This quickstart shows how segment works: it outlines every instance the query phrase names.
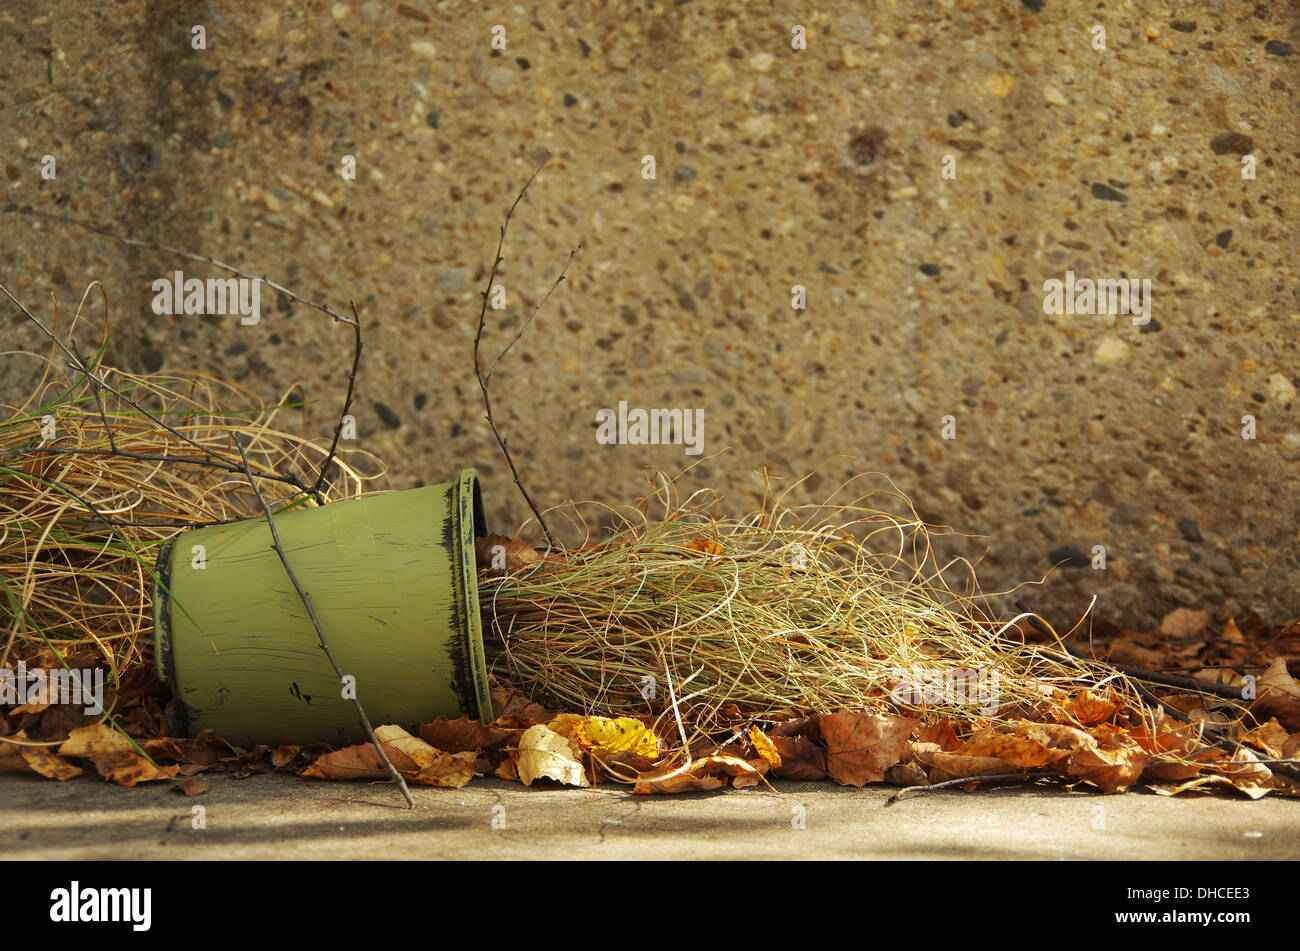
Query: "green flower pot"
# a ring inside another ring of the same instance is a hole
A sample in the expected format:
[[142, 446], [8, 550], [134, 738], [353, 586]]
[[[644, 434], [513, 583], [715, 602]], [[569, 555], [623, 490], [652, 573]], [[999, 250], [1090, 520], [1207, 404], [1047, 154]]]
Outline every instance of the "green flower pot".
[[[455, 482], [288, 511], [274, 518], [286, 556], [309, 599], [335, 657], [374, 726], [392, 722], [411, 730], [436, 717], [469, 714], [487, 723], [493, 718], [481, 633], [474, 539], [486, 533], [476, 472], [466, 469]], [[173, 688], [168, 723], [175, 732], [191, 736], [206, 728], [236, 745], [366, 741], [354, 705], [320, 646], [315, 630], [276, 552], [264, 517], [188, 531], [161, 546], [154, 596], [156, 662], [160, 676]]]

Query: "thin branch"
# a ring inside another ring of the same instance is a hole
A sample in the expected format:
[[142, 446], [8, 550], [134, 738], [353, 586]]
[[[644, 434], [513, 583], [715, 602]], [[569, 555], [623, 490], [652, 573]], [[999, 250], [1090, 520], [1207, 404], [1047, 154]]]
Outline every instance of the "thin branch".
[[4, 205], [2, 211], [65, 223], [74, 224], [94, 233], [108, 237], [128, 246], [146, 248], [176, 255], [183, 258], [208, 264], [243, 278], [260, 281], [286, 297], [292, 302], [302, 304], [327, 315], [337, 322], [349, 324], [354, 322], [326, 306], [299, 296], [282, 285], [264, 276], [253, 275], [213, 258], [159, 243], [117, 234], [93, 223], [64, 215], [38, 210], [30, 206], [18, 206], [15, 202]]
[[320, 491], [326, 477], [327, 472], [334, 458], [346, 417], [351, 406], [363, 346], [358, 312], [354, 301], [350, 301], [354, 319], [353, 325], [354, 335], [354, 356], [344, 403], [330, 448], [320, 468], [312, 493], [320, 503]]
[[[212, 463], [203, 463], [194, 459], [195, 464], [210, 464], [215, 468], [221, 468], [233, 473], [242, 472], [241, 468], [231, 459], [217, 453], [208, 447], [192, 439], [152, 413], [135, 400], [113, 387], [104, 379], [97, 382], [106, 390], [133, 407], [155, 423], [179, 439], [197, 449], [210, 459]], [[74, 351], [67, 346], [16, 298], [12, 295], [4, 285], [0, 283], [0, 291], [52, 341], [63, 353], [74, 361], [74, 368], [87, 375], [93, 375], [90, 370]], [[267, 474], [265, 477], [288, 483], [303, 492], [310, 492], [309, 487], [292, 475]], [[60, 453], [77, 452], [84, 454], [125, 454], [124, 450], [72, 450], [44, 447], [44, 451], [52, 451]], [[43, 451], [39, 448], [27, 451]]]
[[[245, 474], [262, 508], [273, 539], [273, 547], [308, 614], [315, 629], [320, 645], [341, 683], [345, 681], [344, 675], [331, 650], [307, 594], [299, 582], [289, 563], [279, 538], [272, 513], [261, 492], [251, 471], [247, 466], [247, 459], [242, 442], [232, 433], [232, 439], [245, 465]], [[359, 699], [354, 693], [352, 698], [361, 724], [384, 766], [410, 807], [414, 809], [415, 803], [403, 778], [392, 765], [377, 738]]]
[[1242, 701], [1241, 688], [1223, 684], [1215, 684], [1189, 677], [1182, 676], [1097, 658], [1062, 641], [1065, 650], [1073, 657], [1102, 664], [1133, 678], [1159, 685], [1208, 694], [1231, 700]]
[[580, 241], [578, 246], [572, 250], [568, 259], [550, 288], [512, 339], [496, 358], [485, 379], [485, 385], [490, 384], [493, 376], [502, 359], [515, 345], [521, 338], [533, 321], [537, 314], [549, 300], [555, 290], [566, 278], [567, 269], [582, 249], [583, 245]]
[[558, 547], [538, 507], [525, 488], [508, 448], [507, 442], [498, 429], [490, 401], [489, 386], [491, 379], [502, 359], [518, 341], [559, 284], [566, 278], [567, 269], [581, 248], [581, 244], [571, 252], [569, 258], [550, 289], [513, 338], [497, 356], [485, 378], [480, 353], [482, 336], [485, 328], [488, 299], [502, 260], [502, 251], [507, 230], [514, 213], [535, 178], [550, 159], [549, 153], [541, 162], [523, 185], [509, 209], [501, 226], [497, 251], [482, 295], [482, 304], [473, 347], [474, 370], [483, 396], [487, 420], [494, 436], [502, 451], [517, 487], [533, 512], [551, 549]]
[[1052, 770], [992, 774], [959, 778], [939, 783], [905, 787], [891, 795], [884, 805], [890, 807], [910, 792], [928, 792], [978, 782], [1003, 781], [1049, 778], [1066, 778], [1067, 774]]
[[[1235, 754], [1244, 749], [1249, 750], [1244, 744], [1193, 718], [1158, 697], [1148, 689], [1139, 684], [1134, 685], [1140, 696], [1149, 703], [1157, 705], [1168, 715], [1180, 722], [1199, 726], [1201, 738], [1224, 750]], [[1300, 768], [1289, 764], [1287, 760], [1279, 760], [1272, 770], [1293, 780], [1300, 781]]]

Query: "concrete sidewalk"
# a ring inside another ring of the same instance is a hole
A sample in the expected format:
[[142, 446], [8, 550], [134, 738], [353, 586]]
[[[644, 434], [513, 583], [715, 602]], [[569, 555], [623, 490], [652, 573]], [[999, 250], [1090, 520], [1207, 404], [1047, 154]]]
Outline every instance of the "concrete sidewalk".
[[[264, 775], [241, 780], [215, 774], [208, 793], [188, 799], [157, 783], [124, 790], [89, 776], [62, 783], [19, 775], [0, 776], [0, 858], [11, 859], [851, 859], [1134, 859], [1271, 860], [1300, 858], [1300, 801], [1269, 798], [1260, 801], [1192, 796], [1173, 799], [1140, 792], [1110, 797], [1043, 788], [1006, 788], [968, 794], [955, 789], [917, 795], [885, 808], [891, 787], [852, 789], [828, 783], [775, 782], [776, 792], [765, 787], [673, 796], [634, 796], [621, 789], [531, 788], [494, 779], [478, 779], [459, 791], [413, 787], [418, 808], [411, 812], [391, 786], [306, 780], [286, 775]], [[201, 806], [205, 829], [194, 829], [195, 806]]]

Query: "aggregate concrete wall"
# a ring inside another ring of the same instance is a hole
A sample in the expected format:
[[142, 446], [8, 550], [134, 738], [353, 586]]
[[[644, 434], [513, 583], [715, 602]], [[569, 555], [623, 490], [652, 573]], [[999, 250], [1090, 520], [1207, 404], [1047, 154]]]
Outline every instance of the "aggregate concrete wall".
[[[518, 330], [579, 241], [583, 252], [493, 383], [500, 421], [534, 496], [545, 506], [573, 496], [625, 503], [645, 490], [641, 466], [682, 469], [686, 489], [710, 483], [737, 465], [792, 476], [823, 466], [791, 498], [821, 498], [852, 473], [887, 473], [927, 519], [983, 539], [950, 539], [950, 550], [976, 556], [985, 590], [1007, 589], [1065, 561], [1044, 586], [1014, 596], [1065, 618], [1097, 596], [1099, 613], [1139, 625], [1180, 604], [1292, 617], [1300, 578], [1298, 230], [1297, 3], [1018, 0], [903, 3], [537, 2], [82, 3], [6, 0], [0, 10], [0, 161], [4, 201], [95, 220], [117, 231], [213, 255], [343, 311], [354, 297], [366, 328], [355, 441], [390, 464], [384, 485], [406, 487], [481, 470], [492, 530], [511, 531], [527, 516], [484, 421], [470, 357], [482, 286], [505, 210], [541, 157], [553, 154], [512, 221], [499, 278], [506, 306], [489, 312], [489, 342], [500, 347]], [[154, 280], [220, 276], [206, 267], [32, 218], [0, 214], [0, 281], [48, 318], [50, 291], [73, 305], [91, 279], [102, 281], [112, 308], [112, 360], [129, 369], [195, 367], [238, 379], [269, 400], [296, 386], [312, 401], [306, 431], [329, 438], [352, 360], [350, 332], [263, 289], [261, 320], [153, 313]], [[625, 405], [703, 413], [699, 457], [682, 445], [600, 445], [596, 412]], [[6, 304], [0, 323], [5, 349], [39, 346], [38, 333]], [[33, 362], [6, 356], [0, 395], [11, 402], [30, 388]], [[754, 481], [728, 496], [738, 507], [754, 500]]]

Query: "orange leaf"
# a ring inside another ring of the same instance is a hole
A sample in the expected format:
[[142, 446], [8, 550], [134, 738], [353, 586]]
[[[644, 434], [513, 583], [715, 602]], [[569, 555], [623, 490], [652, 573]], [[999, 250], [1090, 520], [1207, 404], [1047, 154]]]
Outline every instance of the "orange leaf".
[[1091, 690], [1084, 689], [1067, 702], [1065, 709], [1077, 722], [1085, 726], [1094, 725], [1109, 721], [1119, 706], [1112, 699], [1100, 696]]
[[62, 781], [80, 774], [84, 771], [79, 767], [64, 760], [46, 748], [40, 747], [21, 748], [21, 757], [32, 770], [44, 776]]
[[98, 772], [109, 781], [125, 787], [132, 787], [138, 783], [173, 779], [177, 773], [177, 767], [173, 766], [158, 768], [133, 750], [98, 754], [91, 758]]

